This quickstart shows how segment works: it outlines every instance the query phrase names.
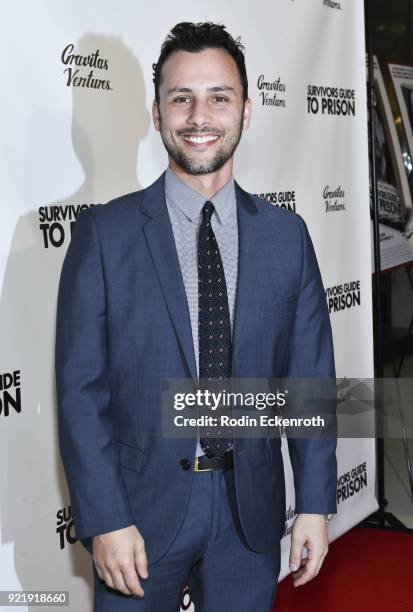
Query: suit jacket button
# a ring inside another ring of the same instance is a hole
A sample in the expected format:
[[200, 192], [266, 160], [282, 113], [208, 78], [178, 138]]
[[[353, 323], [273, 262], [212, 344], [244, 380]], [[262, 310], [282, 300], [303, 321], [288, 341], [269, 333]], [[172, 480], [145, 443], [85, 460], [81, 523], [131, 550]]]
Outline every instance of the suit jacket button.
[[187, 459], [181, 459], [180, 462], [181, 467], [183, 470], [187, 470], [190, 469], [191, 464], [189, 460]]

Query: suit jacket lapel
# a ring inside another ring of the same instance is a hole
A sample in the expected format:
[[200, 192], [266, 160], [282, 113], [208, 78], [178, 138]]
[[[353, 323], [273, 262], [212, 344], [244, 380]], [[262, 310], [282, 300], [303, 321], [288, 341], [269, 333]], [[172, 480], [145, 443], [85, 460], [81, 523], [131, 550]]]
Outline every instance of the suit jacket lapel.
[[252, 197], [235, 182], [236, 191], [239, 246], [238, 273], [235, 309], [232, 348], [233, 352], [232, 367], [232, 376], [237, 377], [237, 357], [241, 347], [241, 340], [246, 328], [247, 320], [251, 313], [249, 307], [249, 303], [253, 296], [256, 282], [256, 249], [255, 247], [257, 238], [256, 223], [256, 217], [257, 209]]
[[[190, 318], [185, 289], [178, 259], [173, 232], [166, 205], [164, 187], [164, 174], [144, 192], [141, 210], [150, 218], [142, 227], [168, 309], [192, 377], [196, 381], [197, 375]], [[232, 375], [237, 377], [237, 356], [241, 347], [241, 341], [249, 314], [249, 303], [253, 295], [256, 281], [255, 267], [257, 263], [255, 259], [256, 229], [256, 215], [257, 209], [251, 196], [235, 182], [236, 193], [239, 246], [238, 273], [232, 345], [233, 343]]]
[[164, 187], [164, 173], [155, 183], [145, 190], [141, 210], [151, 219], [143, 225], [143, 230], [152, 259], [173, 324], [187, 362], [192, 378], [197, 381], [197, 375], [190, 318], [185, 289], [180, 268], [173, 232], [166, 205]]

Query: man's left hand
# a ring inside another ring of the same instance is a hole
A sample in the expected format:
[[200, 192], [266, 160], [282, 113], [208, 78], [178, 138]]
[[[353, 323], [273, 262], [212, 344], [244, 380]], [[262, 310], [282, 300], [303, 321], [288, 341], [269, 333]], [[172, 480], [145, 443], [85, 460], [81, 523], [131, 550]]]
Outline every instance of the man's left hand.
[[[298, 514], [293, 524], [291, 538], [291, 549], [289, 562], [293, 577], [293, 583], [295, 587], [300, 586], [311, 580], [318, 574], [328, 550], [328, 533], [326, 521], [323, 514], [306, 514]], [[307, 549], [308, 555], [306, 559], [302, 559], [303, 546]]]

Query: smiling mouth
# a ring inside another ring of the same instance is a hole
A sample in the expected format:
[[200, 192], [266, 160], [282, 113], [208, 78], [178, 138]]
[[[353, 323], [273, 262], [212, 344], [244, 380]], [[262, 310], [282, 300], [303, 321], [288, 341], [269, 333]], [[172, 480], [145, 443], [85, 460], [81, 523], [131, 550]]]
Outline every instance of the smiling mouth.
[[197, 145], [207, 145], [212, 143], [219, 139], [221, 137], [218, 135], [214, 134], [198, 136], [187, 134], [189, 135], [184, 135], [183, 138], [186, 142]]

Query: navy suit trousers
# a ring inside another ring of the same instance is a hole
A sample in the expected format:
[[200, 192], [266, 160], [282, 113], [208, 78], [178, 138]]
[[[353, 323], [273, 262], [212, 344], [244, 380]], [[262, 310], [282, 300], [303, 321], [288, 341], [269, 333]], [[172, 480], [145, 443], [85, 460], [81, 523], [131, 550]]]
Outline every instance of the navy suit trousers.
[[243, 535], [236, 504], [234, 474], [233, 468], [194, 473], [191, 492], [183, 521], [175, 538], [164, 555], [148, 567], [148, 578], [141, 581], [145, 594], [142, 598], [133, 595], [127, 596], [109, 587], [98, 577], [94, 564], [94, 612], [179, 612], [184, 585], [189, 585], [189, 592], [197, 612], [271, 612], [275, 597], [280, 566], [280, 546], [268, 553], [258, 553], [249, 548]]

